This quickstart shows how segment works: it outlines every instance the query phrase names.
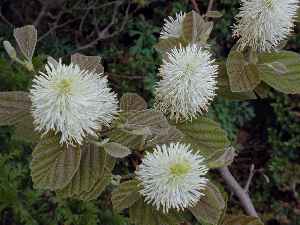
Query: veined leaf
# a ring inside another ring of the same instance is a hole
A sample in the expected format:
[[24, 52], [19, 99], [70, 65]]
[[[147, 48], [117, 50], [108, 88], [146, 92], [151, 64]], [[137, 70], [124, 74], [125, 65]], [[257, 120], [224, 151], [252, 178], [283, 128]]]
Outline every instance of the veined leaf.
[[233, 147], [229, 147], [224, 150], [217, 151], [206, 161], [209, 161], [208, 166], [208, 167], [212, 169], [215, 168], [219, 168], [223, 167], [228, 166], [233, 162], [235, 156], [236, 156], [235, 150]]
[[237, 100], [241, 101], [255, 99], [257, 98], [254, 92], [253, 91], [243, 92], [232, 92], [230, 86], [229, 80], [226, 69], [226, 66], [224, 62], [220, 62], [218, 63], [219, 67], [219, 74], [217, 80], [218, 89], [217, 90], [217, 95], [229, 100]]
[[0, 126], [7, 125], [14, 125], [22, 122], [27, 115], [30, 114], [31, 104], [30, 97], [29, 99], [28, 93], [20, 91], [11, 91], [9, 92], [0, 92]]
[[130, 222], [136, 225], [178, 225], [182, 222], [183, 222], [178, 212], [171, 212], [167, 214], [164, 214], [151, 206], [145, 203], [143, 198], [142, 198], [136, 202], [132, 206], [129, 210]]
[[14, 29], [14, 36], [18, 44], [20, 50], [24, 56], [27, 60], [31, 61], [34, 53], [37, 41], [37, 32], [36, 28], [32, 25], [28, 25], [18, 28]]
[[123, 158], [131, 154], [131, 152], [129, 148], [125, 146], [118, 143], [112, 142], [110, 142], [105, 144], [104, 143], [103, 147], [107, 153], [113, 157], [118, 158]]
[[177, 142], [183, 139], [183, 134], [180, 130], [173, 126], [169, 126], [171, 127], [164, 129], [159, 133], [152, 139], [148, 141], [147, 140], [146, 146], [149, 147], [153, 147], [156, 145], [168, 144], [170, 143]]
[[122, 96], [120, 100], [120, 109], [124, 111], [139, 111], [146, 110], [147, 108], [147, 104], [145, 100], [140, 96], [134, 93], [127, 93]]
[[145, 137], [142, 135], [138, 135], [131, 132], [127, 131], [123, 129], [114, 129], [108, 134], [110, 141], [119, 143], [131, 149], [137, 150], [141, 148], [145, 143]]
[[101, 63], [101, 57], [97, 56], [87, 56], [77, 53], [72, 55], [71, 56], [71, 62], [75, 64], [79, 65], [82, 70], [86, 70], [92, 72], [96, 72], [97, 74], [101, 74], [104, 72], [104, 68]]
[[158, 43], [154, 46], [157, 51], [161, 54], [162, 54], [163, 58], [167, 59], [166, 58], [166, 55], [172, 48], [179, 47], [181, 43], [179, 38], [168, 38], [166, 39], [160, 39]]
[[210, 22], [207, 22], [203, 19], [201, 15], [194, 11], [190, 11], [192, 12], [187, 13], [183, 21], [183, 35], [187, 43], [191, 43], [190, 42], [194, 43], [198, 42], [205, 45], [212, 31], [213, 27], [213, 22], [209, 21]]
[[219, 124], [213, 121], [206, 117], [199, 117], [191, 122], [189, 121], [184, 123], [180, 123], [175, 126], [184, 134], [183, 142], [191, 144], [192, 148], [202, 154], [206, 159], [211, 159], [217, 151], [221, 155], [221, 151], [225, 152], [225, 147], [228, 147], [230, 143], [227, 137], [225, 132], [219, 125]]
[[263, 224], [258, 218], [247, 216], [228, 216], [225, 218], [225, 222], [224, 220], [223, 225], [263, 225]]
[[296, 94], [300, 93], [300, 55], [294, 52], [284, 51], [279, 51], [281, 52], [263, 53], [259, 54], [259, 74], [262, 80], [276, 90], [277, 90], [286, 94]]
[[127, 208], [129, 208], [134, 204], [140, 199], [143, 197], [138, 193], [140, 189], [138, 180], [129, 180], [131, 181], [127, 181], [120, 184], [117, 189], [115, 189], [112, 193], [112, 202], [114, 211], [118, 213]]
[[208, 183], [206, 190], [204, 191], [205, 195], [199, 200], [198, 204], [194, 207], [189, 209], [195, 217], [200, 223], [211, 224], [217, 224], [223, 214], [224, 211], [226, 207], [226, 203], [223, 196], [215, 185], [211, 183]]
[[92, 189], [96, 182], [104, 173], [104, 169], [107, 153], [98, 147], [92, 144], [87, 144], [87, 143], [79, 148], [82, 153], [80, 164], [79, 168], [69, 184], [60, 192], [63, 192], [65, 196], [70, 197], [74, 195], [79, 195], [83, 192], [88, 192]]
[[48, 135], [43, 138], [40, 141], [33, 151], [32, 155], [31, 170], [31, 174], [34, 185], [36, 188], [45, 189], [55, 190], [64, 188], [71, 181], [73, 177], [76, 173], [78, 169], [80, 164], [81, 152], [79, 148], [75, 148], [71, 146], [67, 147], [59, 144], [59, 138], [53, 135]]
[[259, 72], [257, 66], [254, 64], [248, 63], [245, 59], [244, 55], [240, 52], [232, 50], [228, 56], [226, 66], [229, 79], [230, 87], [233, 92], [246, 92], [253, 91], [255, 88], [261, 81], [259, 76]]

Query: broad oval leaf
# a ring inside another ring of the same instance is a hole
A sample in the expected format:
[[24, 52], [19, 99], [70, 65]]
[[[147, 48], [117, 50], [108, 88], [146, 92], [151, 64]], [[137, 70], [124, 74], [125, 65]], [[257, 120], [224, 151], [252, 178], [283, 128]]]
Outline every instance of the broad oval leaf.
[[112, 142], [110, 142], [105, 144], [104, 143], [103, 147], [107, 153], [113, 157], [118, 158], [123, 158], [131, 154], [131, 152], [129, 148], [125, 146], [118, 143]]
[[146, 146], [149, 147], [154, 147], [155, 145], [170, 144], [168, 143], [178, 142], [182, 140], [184, 135], [183, 134], [180, 130], [173, 126], [169, 126], [171, 127], [162, 130], [152, 139], [148, 141], [147, 140]]
[[110, 141], [119, 143], [129, 148], [134, 150], [138, 150], [144, 146], [145, 142], [145, 138], [143, 135], [139, 135], [132, 133], [134, 132], [127, 131], [123, 129], [114, 129], [110, 132], [109, 132], [108, 136], [110, 140]]
[[192, 12], [187, 13], [183, 21], [183, 35], [187, 43], [191, 43], [190, 42], [194, 43], [198, 42], [205, 45], [212, 31], [213, 27], [213, 22], [209, 21], [210, 22], [207, 22], [203, 19], [201, 15], [194, 11], [190, 11]]
[[[296, 94], [300, 93], [300, 55], [294, 52], [284, 51], [279, 51], [281, 52], [264, 53], [258, 54], [259, 60], [259, 73], [262, 80], [276, 90], [286, 94]], [[272, 65], [272, 67], [269, 66]]]
[[143, 198], [141, 198], [131, 206], [129, 210], [130, 222], [136, 225], [180, 225], [181, 222], [183, 222], [181, 215], [177, 212], [173, 212], [173, 211], [167, 214], [165, 214], [157, 210], [151, 206], [145, 203]]
[[186, 143], [191, 144], [192, 148], [202, 154], [206, 159], [210, 159], [216, 152], [222, 151], [224, 152], [226, 147], [228, 147], [230, 143], [227, 137], [225, 132], [219, 125], [219, 124], [206, 117], [198, 117], [197, 119], [183, 123], [176, 124], [176, 126], [184, 135], [183, 141]]
[[247, 216], [241, 215], [243, 216], [227, 216], [225, 219], [225, 220], [222, 225], [263, 225], [263, 223], [258, 218], [254, 217]]
[[102, 177], [104, 173], [104, 169], [107, 156], [107, 153], [102, 149], [92, 144], [87, 143], [80, 147], [80, 150], [82, 153], [80, 164], [79, 168], [69, 184], [65, 188], [60, 191], [66, 197], [78, 196], [84, 192], [89, 192], [95, 185], [97, 181]]
[[131, 180], [121, 183], [112, 193], [112, 198], [111, 198], [113, 206], [114, 211], [118, 213], [125, 209], [129, 208], [139, 200], [139, 199], [143, 197], [138, 193], [140, 189], [138, 180]]
[[27, 60], [31, 61], [34, 53], [37, 41], [37, 32], [36, 28], [32, 25], [29, 25], [14, 29], [14, 34], [13, 34], [18, 44], [20, 50], [24, 56]]
[[253, 91], [255, 88], [261, 81], [259, 76], [259, 72], [257, 66], [246, 61], [244, 55], [240, 52], [232, 50], [228, 56], [226, 66], [229, 79], [230, 87], [233, 92], [246, 92]]
[[226, 167], [224, 166], [229, 166], [233, 161], [235, 156], [236, 156], [235, 150], [233, 147], [229, 147], [224, 150], [216, 151], [208, 160], [207, 158], [208, 162], [209, 160], [208, 167], [212, 169], [217, 168]]
[[87, 56], [77, 53], [72, 55], [71, 56], [71, 62], [78, 65], [82, 70], [86, 70], [90, 72], [97, 72], [95, 73], [100, 74], [104, 73], [104, 68], [101, 63], [101, 57], [99, 56]]
[[29, 114], [30, 114], [31, 108], [31, 102], [28, 93], [20, 91], [10, 91], [8, 92], [0, 92], [0, 126], [7, 125], [14, 125], [20, 123], [25, 119], [23, 118]]
[[127, 93], [122, 96], [120, 100], [120, 109], [124, 111], [139, 111], [146, 110], [147, 108], [147, 104], [145, 100], [140, 96], [134, 93]]
[[53, 135], [53, 136], [48, 135], [42, 138], [38, 144], [35, 148], [32, 154], [31, 169], [31, 174], [34, 185], [36, 188], [45, 189], [55, 190], [64, 188], [71, 181], [73, 177], [76, 173], [80, 165], [81, 153], [80, 149], [71, 146], [67, 147], [59, 144], [59, 138]]
[[158, 43], [154, 46], [155, 48], [163, 57], [165, 60], [167, 57], [167, 52], [169, 52], [172, 48], [179, 47], [181, 43], [179, 38], [169, 38], [165, 39], [160, 39]]
[[253, 91], [243, 92], [232, 92], [230, 88], [229, 78], [228, 77], [226, 69], [226, 66], [224, 62], [218, 62], [219, 68], [219, 73], [217, 79], [217, 84], [218, 88], [217, 91], [217, 95], [229, 100], [245, 101], [246, 100], [256, 99], [257, 98], [254, 92]]
[[223, 196], [219, 190], [215, 185], [210, 182], [207, 186], [205, 191], [204, 192], [205, 195], [201, 198], [197, 204], [197, 205], [192, 208], [189, 209], [191, 212], [200, 223], [211, 224], [217, 224], [221, 218], [226, 208], [226, 202]]

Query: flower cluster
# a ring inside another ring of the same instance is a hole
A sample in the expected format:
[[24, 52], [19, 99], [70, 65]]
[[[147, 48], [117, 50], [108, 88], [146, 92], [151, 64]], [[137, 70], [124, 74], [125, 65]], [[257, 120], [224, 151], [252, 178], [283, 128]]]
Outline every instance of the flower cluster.
[[186, 15], [185, 13], [179, 12], [181, 13], [177, 13], [175, 19], [172, 17], [168, 17], [168, 19], [164, 19], [165, 23], [162, 30], [160, 34], [160, 36], [162, 39], [173, 38], [177, 38], [181, 37], [182, 33], [183, 33], [182, 28], [182, 24], [184, 19]]
[[163, 78], [158, 82], [156, 90], [156, 103], [155, 107], [159, 110], [171, 115], [170, 118], [181, 119], [189, 119], [195, 117], [200, 113], [207, 110], [209, 104], [215, 95], [217, 70], [217, 65], [215, 65], [210, 53], [196, 44], [192, 44], [185, 47], [174, 48], [169, 52], [160, 69], [160, 76]]
[[171, 143], [168, 147], [167, 145], [157, 146], [154, 150], [154, 152], [146, 155], [136, 174], [141, 183], [142, 187], [143, 187], [140, 193], [145, 197], [145, 201], [154, 205], [158, 210], [162, 207], [163, 212], [167, 212], [171, 209], [174, 208], [178, 210], [182, 210], [188, 207], [194, 206], [203, 195], [203, 191], [205, 188], [208, 180], [205, 177], [208, 170], [204, 163], [204, 159], [201, 155], [193, 153], [189, 145], [178, 143]]
[[37, 130], [46, 133], [52, 131], [61, 134], [60, 143], [74, 144], [75, 143], [81, 144], [85, 135], [90, 135], [95, 136], [97, 131], [104, 125], [108, 125], [112, 120], [117, 111], [117, 106], [118, 102], [115, 94], [109, 89], [107, 78], [93, 72], [82, 70], [76, 64], [65, 65], [60, 62], [56, 65], [49, 63], [46, 67], [46, 73], [41, 73], [34, 78], [30, 96], [32, 101], [32, 111]]
[[270, 51], [277, 47], [280, 43], [282, 41], [292, 32], [294, 24], [293, 24], [299, 5], [299, 0], [241, 0], [241, 6], [239, 14], [236, 17], [238, 22], [234, 27], [234, 36], [239, 37], [238, 45], [241, 50], [247, 46], [259, 51]]

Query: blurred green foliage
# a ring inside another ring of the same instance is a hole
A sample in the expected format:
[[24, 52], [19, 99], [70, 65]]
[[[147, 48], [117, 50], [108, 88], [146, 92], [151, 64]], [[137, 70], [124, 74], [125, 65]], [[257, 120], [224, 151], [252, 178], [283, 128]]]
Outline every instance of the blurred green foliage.
[[[292, 173], [286, 174], [285, 171], [293, 171], [293, 167], [299, 165], [299, 157], [300, 133], [299, 116], [296, 112], [299, 107], [299, 99], [274, 93], [270, 99], [273, 114], [267, 115], [255, 115], [255, 105], [251, 103], [230, 102], [217, 97], [211, 108], [210, 115], [219, 121], [231, 140], [235, 141], [240, 128], [250, 124], [255, 118], [267, 116], [271, 122], [265, 124], [269, 127], [260, 127], [267, 130], [268, 147], [270, 147], [270, 157], [266, 163], [264, 172], [271, 182], [267, 184], [263, 177], [259, 177], [255, 183], [253, 196], [260, 212], [264, 212], [264, 219], [272, 224], [281, 224], [298, 225], [300, 220], [293, 203], [287, 206], [284, 202], [294, 201], [291, 181], [295, 180], [299, 173]], [[86, 203], [78, 201], [69, 201], [63, 200], [49, 192], [41, 192], [33, 189], [29, 169], [31, 146], [14, 138], [14, 128], [0, 127], [0, 225], [99, 225], [125, 225], [129, 224], [125, 216], [115, 215], [109, 210], [110, 206], [109, 197], [104, 194], [99, 200]], [[133, 0], [134, 10], [130, 13], [128, 22], [123, 32], [117, 36], [99, 43], [95, 48], [87, 49], [84, 53], [91, 55], [97, 54], [102, 56], [106, 71], [113, 87], [120, 95], [126, 92], [137, 92], [151, 103], [153, 98], [154, 83], [158, 80], [157, 73], [161, 58], [152, 46], [157, 42], [163, 19], [168, 15], [173, 15], [180, 10], [187, 11], [193, 8], [189, 1], [176, 0], [172, 1], [152, 1], [160, 3], [154, 6], [151, 0]], [[218, 0], [214, 6], [225, 15], [217, 20], [210, 44], [217, 57], [225, 57], [234, 42], [231, 36], [231, 27], [234, 22], [234, 15], [238, 12], [239, 0]], [[0, 90], [26, 90], [30, 85], [30, 74], [20, 67], [11, 63], [0, 45]], [[71, 36], [52, 35], [38, 43], [37, 54], [48, 54], [56, 58], [62, 57], [66, 59], [68, 54], [77, 49]], [[12, 40], [12, 28], [0, 23], [0, 40]], [[288, 47], [296, 51], [300, 41], [299, 35], [295, 35], [289, 43]], [[107, 11], [101, 17], [101, 21], [105, 24], [112, 14], [112, 9]], [[206, 11], [208, 0], [198, 1], [202, 14]], [[35, 59], [35, 65], [42, 65], [46, 57], [42, 56]], [[69, 12], [75, 16], [77, 12]]]

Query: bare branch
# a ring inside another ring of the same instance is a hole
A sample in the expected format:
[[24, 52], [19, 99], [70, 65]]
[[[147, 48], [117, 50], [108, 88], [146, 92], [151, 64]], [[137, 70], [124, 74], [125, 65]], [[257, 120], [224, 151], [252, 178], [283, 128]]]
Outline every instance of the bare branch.
[[219, 171], [224, 180], [229, 187], [232, 192], [238, 197], [241, 204], [244, 209], [249, 216], [258, 217], [258, 215], [250, 198], [248, 194], [240, 185], [233, 176], [229, 170], [228, 167], [223, 167], [225, 168], [220, 168]]
[[214, 1], [215, 0], [210, 0], [208, 5], [207, 12], [207, 13], [212, 10], [213, 5]]
[[253, 163], [250, 168], [250, 170], [248, 178], [246, 184], [244, 188], [245, 192], [249, 192], [249, 188], [253, 178], [255, 174], [255, 166]]
[[193, 6], [193, 8], [196, 10], [194, 11], [200, 12], [198, 5], [196, 1], [197, 0], [191, 0], [191, 2]]
[[36, 28], [38, 26], [41, 20], [44, 16], [48, 7], [48, 6], [47, 4], [43, 4], [42, 7], [42, 8], [38, 16], [34, 22], [33, 24]]

